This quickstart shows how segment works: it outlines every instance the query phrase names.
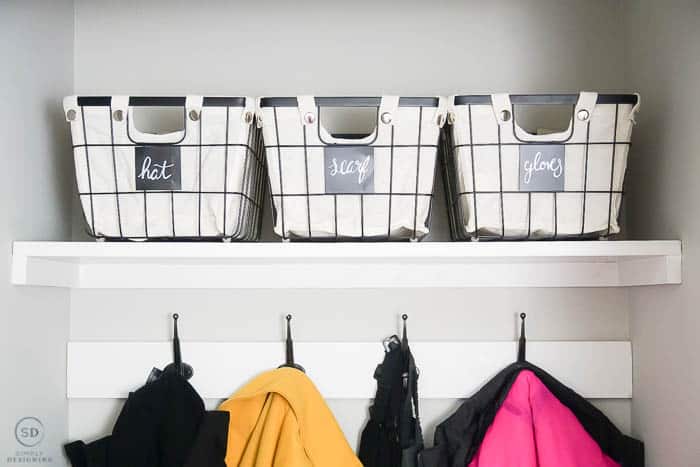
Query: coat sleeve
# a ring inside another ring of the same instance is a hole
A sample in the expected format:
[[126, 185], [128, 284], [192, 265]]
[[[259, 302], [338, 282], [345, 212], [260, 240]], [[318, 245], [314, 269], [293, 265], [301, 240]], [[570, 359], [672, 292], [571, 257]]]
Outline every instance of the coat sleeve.
[[108, 436], [88, 444], [81, 441], [77, 441], [64, 445], [65, 452], [70, 462], [73, 467], [108, 467], [107, 459], [108, 447], [112, 436]]

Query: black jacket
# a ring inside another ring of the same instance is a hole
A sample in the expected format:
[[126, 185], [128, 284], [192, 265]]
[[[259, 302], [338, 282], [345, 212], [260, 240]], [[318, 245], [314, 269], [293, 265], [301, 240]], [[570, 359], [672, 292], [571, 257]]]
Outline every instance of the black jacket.
[[111, 435], [88, 444], [78, 441], [66, 445], [65, 450], [73, 467], [226, 467], [224, 462], [228, 425], [228, 414], [220, 412], [206, 412], [201, 398], [187, 381], [177, 373], [164, 373], [160, 378], [147, 384], [130, 394], [116, 422]]
[[420, 467], [465, 467], [471, 462], [517, 377], [524, 370], [530, 370], [536, 375], [561, 403], [572, 411], [591, 438], [596, 441], [604, 453], [623, 467], [644, 467], [644, 450], [643, 443], [622, 434], [605, 415], [585, 399], [541, 369], [527, 362], [517, 362], [504, 369], [458, 408], [456, 412], [436, 428], [434, 448], [423, 450], [419, 457]]

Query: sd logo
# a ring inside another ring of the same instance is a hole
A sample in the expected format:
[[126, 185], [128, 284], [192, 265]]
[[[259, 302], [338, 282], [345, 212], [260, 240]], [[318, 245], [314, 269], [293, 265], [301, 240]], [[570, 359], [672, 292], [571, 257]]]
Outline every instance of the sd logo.
[[18, 443], [26, 447], [35, 447], [44, 439], [44, 428], [42, 422], [38, 419], [34, 417], [24, 417], [18, 421], [15, 427], [15, 436]]

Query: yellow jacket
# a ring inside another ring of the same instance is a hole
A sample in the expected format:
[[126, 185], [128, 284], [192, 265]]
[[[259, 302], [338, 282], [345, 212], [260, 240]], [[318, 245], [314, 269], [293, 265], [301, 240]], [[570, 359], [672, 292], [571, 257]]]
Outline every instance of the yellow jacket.
[[348, 444], [334, 417], [311, 380], [301, 371], [291, 368], [281, 368], [264, 373], [253, 380], [220, 406], [219, 410], [230, 412], [227, 452], [225, 460], [227, 467], [361, 467], [362, 465]]

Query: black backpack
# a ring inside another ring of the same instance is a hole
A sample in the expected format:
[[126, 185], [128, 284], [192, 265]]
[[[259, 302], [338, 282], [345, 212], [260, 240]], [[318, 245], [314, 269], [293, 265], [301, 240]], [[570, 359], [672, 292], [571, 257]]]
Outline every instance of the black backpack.
[[373, 404], [370, 408], [370, 418], [362, 434], [359, 455], [359, 459], [365, 467], [417, 467], [417, 455], [423, 448], [423, 440], [419, 417], [417, 385], [418, 374], [413, 357], [405, 337], [401, 341], [397, 336], [393, 336], [385, 342], [386, 353], [383, 361], [376, 369], [374, 377], [377, 381], [377, 393]]

